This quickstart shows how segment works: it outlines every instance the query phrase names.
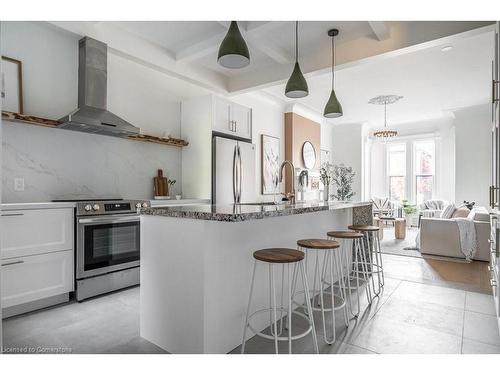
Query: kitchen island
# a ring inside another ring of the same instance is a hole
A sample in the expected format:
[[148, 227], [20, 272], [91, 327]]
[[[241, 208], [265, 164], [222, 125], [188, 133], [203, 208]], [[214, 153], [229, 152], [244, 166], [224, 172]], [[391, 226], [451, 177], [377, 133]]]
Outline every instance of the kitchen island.
[[[287, 247], [296, 248], [296, 240], [303, 238], [326, 238], [326, 231], [346, 229], [349, 224], [372, 224], [372, 208], [370, 202], [321, 202], [280, 205], [196, 205], [175, 207], [149, 208], [141, 210], [141, 286], [140, 331], [142, 337], [171, 353], [226, 353], [238, 346], [241, 342], [253, 264], [253, 252], [258, 249], [272, 247]], [[253, 300], [253, 309], [268, 307], [268, 280], [267, 267], [261, 265], [257, 270]], [[269, 318], [263, 315], [252, 322], [254, 328], [263, 329], [269, 325]], [[279, 272], [276, 278], [276, 290], [281, 290], [281, 277]]]

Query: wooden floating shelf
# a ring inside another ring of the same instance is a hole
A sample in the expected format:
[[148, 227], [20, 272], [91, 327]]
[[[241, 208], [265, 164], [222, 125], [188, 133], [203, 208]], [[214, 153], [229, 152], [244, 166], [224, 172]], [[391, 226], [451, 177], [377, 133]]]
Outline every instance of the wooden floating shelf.
[[146, 142], [161, 144], [175, 146], [179, 147], [183, 147], [188, 145], [188, 142], [184, 140], [170, 137], [169, 138], [165, 138], [153, 136], [143, 134], [140, 134], [136, 135], [132, 135], [128, 136], [128, 139], [139, 141]]
[[[47, 127], [52, 128], [56, 128], [62, 123], [56, 120], [48, 119], [39, 117], [27, 115], [11, 112], [6, 111], [2, 111], [2, 119], [13, 122], [23, 123], [33, 125]], [[153, 143], [171, 146], [182, 147], [186, 146], [190, 143], [184, 140], [170, 137], [166, 138], [159, 137], [143, 134], [129, 135], [126, 139], [137, 141]]]
[[34, 116], [26, 115], [12, 112], [2, 111], [2, 119], [15, 122], [20, 122], [29, 124], [34, 125], [48, 127], [56, 127], [61, 124], [59, 121], [55, 120], [42, 118]]

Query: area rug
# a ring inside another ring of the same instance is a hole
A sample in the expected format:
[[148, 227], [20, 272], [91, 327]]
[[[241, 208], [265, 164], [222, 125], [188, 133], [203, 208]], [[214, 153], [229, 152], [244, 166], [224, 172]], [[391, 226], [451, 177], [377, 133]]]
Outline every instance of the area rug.
[[406, 237], [404, 240], [396, 239], [395, 236], [393, 227], [384, 228], [384, 235], [381, 244], [382, 252], [389, 254], [407, 256], [422, 258], [420, 251], [416, 248], [415, 239], [418, 232], [418, 228], [407, 228]]

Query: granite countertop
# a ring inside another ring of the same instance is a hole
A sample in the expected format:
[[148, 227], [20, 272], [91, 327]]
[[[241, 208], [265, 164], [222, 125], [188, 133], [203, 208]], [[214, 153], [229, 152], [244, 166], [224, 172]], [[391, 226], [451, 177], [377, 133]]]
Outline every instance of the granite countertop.
[[1, 205], [2, 211], [17, 210], [23, 210], [44, 209], [68, 208], [75, 208], [75, 202], [29, 202], [27, 203], [4, 203]]
[[314, 202], [291, 204], [267, 205], [214, 205], [208, 204], [192, 205], [169, 207], [152, 207], [139, 210], [142, 215], [148, 215], [181, 218], [228, 222], [239, 222], [249, 220], [309, 213], [322, 211], [344, 209], [371, 205], [371, 202]]

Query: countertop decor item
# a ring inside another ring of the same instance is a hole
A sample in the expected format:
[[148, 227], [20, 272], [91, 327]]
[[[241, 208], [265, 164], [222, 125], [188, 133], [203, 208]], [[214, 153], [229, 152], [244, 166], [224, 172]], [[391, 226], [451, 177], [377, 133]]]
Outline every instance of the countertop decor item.
[[309, 169], [313, 169], [316, 163], [316, 152], [314, 147], [312, 143], [308, 141], [307, 141], [303, 143], [302, 151], [302, 155], [303, 161], [305, 168]]
[[165, 199], [165, 197], [169, 196], [167, 178], [163, 176], [163, 171], [162, 169], [158, 169], [157, 174], [158, 175], [153, 178], [154, 189], [154, 193], [155, 197], [164, 197], [162, 198], [155, 198], [158, 199]]
[[18, 60], [5, 56], [1, 56], [1, 106], [4, 110], [23, 114], [23, 94], [22, 71], [22, 62]]
[[331, 37], [332, 43], [332, 64], [331, 68], [332, 74], [332, 88], [330, 96], [328, 101], [326, 104], [324, 111], [324, 117], [329, 118], [334, 118], [342, 116], [343, 112], [342, 107], [336, 96], [334, 88], [335, 81], [334, 78], [335, 52], [335, 45], [334, 41], [335, 37], [339, 34], [339, 29], [332, 29], [328, 31], [328, 35]]
[[242, 36], [236, 21], [231, 21], [228, 31], [220, 46], [218, 53], [218, 63], [225, 68], [236, 69], [242, 68], [248, 66], [250, 62], [250, 57], [248, 48], [246, 43]]
[[337, 186], [337, 190], [336, 194], [332, 194], [333, 198], [340, 201], [347, 201], [351, 199], [355, 194], [352, 190], [352, 186], [354, 179], [355, 173], [352, 169], [352, 167], [346, 167], [343, 163], [333, 166], [332, 181]]
[[262, 134], [261, 137], [261, 150], [262, 190], [262, 194], [274, 194], [278, 192], [279, 168], [280, 146], [280, 139], [275, 137]]
[[387, 104], [393, 104], [403, 98], [403, 96], [393, 95], [381, 95], [370, 99], [368, 103], [378, 105], [384, 105], [384, 128], [376, 131], [373, 133], [374, 137], [387, 141], [390, 138], [396, 137], [399, 133], [395, 130], [392, 130], [387, 127]]
[[324, 162], [326, 163], [323, 163], [320, 169], [320, 179], [323, 184], [324, 187], [323, 192], [323, 201], [327, 202], [329, 200], [330, 190], [330, 185], [332, 181], [333, 173], [333, 168], [334, 168], [332, 164], [328, 162]]
[[298, 21], [296, 21], [295, 26], [295, 63], [293, 71], [286, 85], [285, 94], [288, 98], [302, 98], [308, 96], [308, 86], [306, 81], [301, 71], [298, 61]]

